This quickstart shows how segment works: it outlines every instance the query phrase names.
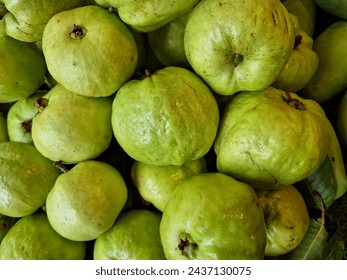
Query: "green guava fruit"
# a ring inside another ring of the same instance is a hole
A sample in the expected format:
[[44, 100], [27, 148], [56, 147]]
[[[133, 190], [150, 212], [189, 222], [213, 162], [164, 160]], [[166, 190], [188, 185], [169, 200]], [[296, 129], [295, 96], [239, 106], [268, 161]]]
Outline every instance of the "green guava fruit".
[[166, 258], [170, 260], [239, 260], [243, 259], [254, 260], [264, 258], [266, 242], [266, 231], [263, 213], [257, 202], [257, 197], [252, 187], [227, 175], [219, 173], [204, 173], [189, 177], [176, 188], [168, 202], [163, 212], [160, 227], [161, 240]]
[[316, 4], [318, 6], [323, 10], [328, 13], [332, 15], [343, 19], [347, 19], [347, 2], [344, 0], [314, 0], [314, 1]]
[[347, 91], [342, 92], [342, 98], [341, 98], [338, 106], [338, 110], [336, 122], [336, 128], [338, 136], [338, 138], [344, 151], [347, 151]]
[[9, 138], [7, 126], [7, 120], [4, 116], [0, 115], [0, 142], [4, 142], [9, 141]]
[[46, 64], [42, 53], [34, 43], [28, 43], [19, 41], [8, 36], [0, 36], [0, 70], [1, 74], [0, 79], [0, 103], [13, 102], [28, 97], [34, 92], [43, 84], [46, 71]]
[[183, 165], [171, 165], [161, 166], [151, 165], [136, 161], [134, 163], [131, 170], [131, 175], [133, 183], [141, 196], [145, 201], [155, 206], [158, 210], [163, 211], [168, 200], [174, 190], [180, 182], [193, 175], [205, 172], [207, 171], [206, 162], [205, 158], [203, 156], [202, 158], [185, 162]]
[[229, 175], [248, 183], [257, 189], [266, 188], [275, 188], [281, 185], [291, 185], [306, 178], [318, 168], [326, 156], [331, 140], [327, 123], [327, 118], [323, 109], [318, 103], [312, 100], [302, 98], [295, 94], [270, 87], [262, 91], [241, 92], [234, 96], [225, 109], [214, 144], [216, 155], [216, 163], [218, 171]]
[[57, 233], [50, 225], [46, 215], [44, 212], [39, 212], [19, 219], [16, 223], [9, 231], [4, 238], [0, 245], [0, 259], [5, 260], [83, 260], [86, 252], [86, 242], [77, 242], [66, 239]]
[[59, 169], [54, 166], [53, 162], [41, 155], [33, 145], [26, 143], [9, 141], [0, 143], [0, 198], [0, 213], [12, 217], [20, 217], [32, 214], [42, 206], [44, 205], [48, 193], [51, 189], [60, 173]]
[[312, 37], [314, 34], [315, 27], [316, 23], [316, 5], [314, 0], [281, 0], [281, 1], [286, 8], [289, 12], [289, 13], [293, 14], [298, 18], [301, 28], [306, 32], [308, 36]]
[[58, 1], [44, 0], [3, 0], [4, 5], [8, 11], [3, 18], [6, 26], [6, 34], [18, 40], [28, 42], [34, 42], [42, 40], [42, 35], [45, 25], [52, 16], [59, 12], [77, 7], [83, 4], [84, 0], [62, 0]]
[[141, 0], [136, 1], [114, 0], [106, 0], [112, 7], [116, 8], [119, 15], [122, 20], [128, 25], [132, 28], [140, 32], [148, 33], [157, 29], [161, 27], [170, 22], [179, 16], [183, 14], [195, 6], [199, 1], [197, 0], [177, 0], [173, 1]]
[[76, 241], [87, 241], [95, 239], [110, 228], [114, 223], [126, 203], [127, 197], [127, 187], [121, 174], [112, 166], [104, 162], [93, 160], [86, 160], [78, 163], [69, 170], [58, 177], [46, 200], [46, 211], [50, 223], [55, 230], [65, 238]]
[[313, 99], [320, 103], [323, 103], [331, 99], [336, 96], [347, 88], [347, 73], [346, 69], [347, 65], [347, 50], [346, 46], [347, 38], [347, 20], [338, 20], [329, 26], [316, 37], [313, 44], [313, 50], [318, 54], [319, 64], [317, 70], [310, 81], [299, 93], [302, 97]]
[[160, 237], [159, 230], [161, 219], [161, 214], [147, 209], [132, 209], [121, 214], [110, 229], [101, 235], [95, 240], [93, 254], [94, 260], [164, 260], [165, 257]]
[[38, 112], [32, 120], [31, 134], [34, 145], [44, 156], [54, 161], [60, 161], [70, 164], [94, 158], [101, 154], [109, 145], [113, 136], [111, 122], [112, 100], [106, 97], [91, 98], [73, 93], [62, 86], [58, 84], [45, 95], [37, 100], [37, 104]]
[[136, 42], [131, 32], [125, 24], [120, 20], [118, 16], [97, 5], [92, 5], [75, 8], [55, 14], [48, 22], [45, 27], [42, 39], [42, 46], [48, 70], [55, 80], [69, 90], [81, 95], [97, 97], [102, 96], [111, 96], [124, 83], [131, 78], [136, 68], [138, 61], [138, 54]]
[[119, 144], [129, 156], [138, 161], [154, 165], [181, 165], [187, 161], [201, 158], [208, 152], [212, 145], [218, 128], [219, 120], [219, 112], [217, 103], [212, 93], [205, 83], [191, 71], [180, 67], [169, 66], [159, 70], [140, 79], [129, 81], [121, 87], [114, 98], [112, 110], [112, 122], [113, 132]]
[[19, 219], [19, 218], [10, 217], [2, 214], [0, 214], [0, 244], [4, 237], [13, 226]]
[[158, 59], [166, 66], [178, 66], [186, 68], [191, 68], [186, 56], [184, 48], [184, 33], [186, 24], [191, 11], [191, 10], [182, 15], [176, 18], [167, 24], [160, 28], [148, 33], [148, 38], [150, 46]]
[[310, 81], [317, 70], [319, 61], [318, 56], [312, 49], [313, 43], [313, 39], [309, 36], [302, 29], [299, 24], [298, 18], [294, 15], [290, 14], [293, 22], [294, 28], [295, 42], [294, 46], [293, 51], [288, 61], [275, 81], [271, 86], [290, 92], [297, 92], [306, 86]]
[[227, 0], [223, 1], [217, 0], [202, 0], [194, 7], [187, 22], [184, 37], [184, 45], [187, 58], [192, 68], [216, 93], [223, 95], [231, 95], [239, 91], [252, 91], [263, 90], [274, 82], [287, 62], [293, 50], [294, 40], [293, 24], [287, 10], [279, 0], [251, 0], [241, 1]]
[[37, 109], [35, 107], [35, 103], [38, 98], [41, 97], [47, 93], [47, 90], [39, 90], [35, 92], [35, 93], [24, 99], [16, 101], [11, 107], [8, 112], [7, 117], [7, 127], [9, 138], [9, 140], [13, 141], [29, 143], [33, 143], [31, 135], [31, 130], [32, 120], [37, 113]]
[[296, 248], [301, 242], [305, 236], [309, 227], [310, 219], [307, 207], [303, 197], [299, 191], [294, 186], [290, 185], [291, 186], [283, 186], [277, 189], [263, 190], [257, 191], [258, 201], [260, 206], [263, 210], [265, 220], [267, 236], [267, 241], [265, 251], [265, 256], [279, 256], [287, 253]]

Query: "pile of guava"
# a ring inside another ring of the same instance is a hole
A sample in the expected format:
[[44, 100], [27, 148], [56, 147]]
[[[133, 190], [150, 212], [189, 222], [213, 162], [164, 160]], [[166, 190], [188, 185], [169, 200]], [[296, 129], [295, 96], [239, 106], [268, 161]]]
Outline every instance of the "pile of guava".
[[63, 0], [0, 0], [0, 260], [304, 260], [347, 259], [347, 6], [344, 0], [184, 0], [175, 1]]

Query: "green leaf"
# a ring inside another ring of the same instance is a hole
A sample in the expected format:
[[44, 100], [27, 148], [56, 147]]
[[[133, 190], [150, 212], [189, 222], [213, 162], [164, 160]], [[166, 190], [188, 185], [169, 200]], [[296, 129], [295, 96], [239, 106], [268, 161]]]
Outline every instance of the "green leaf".
[[344, 256], [345, 244], [343, 238], [341, 234], [341, 228], [339, 228], [332, 236], [323, 248], [320, 255], [320, 259], [323, 260], [342, 260]]
[[323, 200], [325, 207], [329, 207], [333, 202], [335, 198], [336, 188], [336, 184], [334, 176], [333, 167], [331, 161], [327, 155], [322, 163], [315, 172], [305, 179], [297, 184], [297, 187], [303, 191], [306, 199], [311, 207], [316, 208], [323, 210], [320, 204], [315, 198], [314, 193], [319, 193]]
[[324, 211], [322, 211], [322, 217], [316, 220], [311, 218], [310, 223], [307, 233], [304, 238], [297, 248], [296, 248], [287, 254], [282, 257], [283, 259], [294, 260], [317, 260], [321, 258], [321, 254], [322, 250], [327, 244], [328, 234], [325, 228], [325, 224]]

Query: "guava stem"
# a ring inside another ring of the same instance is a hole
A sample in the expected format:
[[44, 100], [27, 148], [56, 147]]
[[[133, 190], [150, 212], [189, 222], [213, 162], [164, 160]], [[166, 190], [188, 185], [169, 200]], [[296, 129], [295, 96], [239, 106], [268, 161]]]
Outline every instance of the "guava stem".
[[32, 124], [32, 120], [26, 120], [28, 121], [24, 121], [21, 123], [21, 127], [25, 130], [25, 133], [29, 133], [31, 132]]
[[301, 45], [302, 41], [302, 35], [298, 35], [295, 37], [294, 48], [294, 49], [298, 49], [296, 48], [299, 47]]
[[81, 26], [74, 24], [73, 25], [73, 26], [69, 32], [69, 36], [73, 39], [78, 39], [78, 40], [82, 39], [85, 35], [85, 29]]
[[181, 251], [182, 255], [186, 256], [189, 259], [194, 259], [196, 255], [196, 250], [198, 247], [198, 245], [190, 240], [190, 236], [186, 235], [185, 238], [180, 237], [180, 241], [178, 245], [179, 250]]
[[232, 59], [232, 65], [235, 69], [243, 60], [243, 56], [239, 54], [233, 54]]
[[34, 105], [35, 109], [39, 112], [42, 112], [48, 105], [48, 99], [46, 98], [39, 97], [39, 98], [35, 100], [35, 104]]
[[65, 173], [69, 170], [68, 169], [62, 162], [63, 161], [55, 161], [53, 164], [54, 166], [58, 168], [64, 173]]
[[294, 108], [301, 111], [304, 110], [306, 110], [304, 103], [303, 103], [297, 99], [293, 98], [292, 97], [289, 92], [285, 92], [285, 97], [283, 97], [283, 101], [284, 101], [289, 105]]
[[145, 74], [146, 77], [150, 77], [151, 75], [151, 73], [150, 68], [149, 70], [148, 68], [144, 70]]

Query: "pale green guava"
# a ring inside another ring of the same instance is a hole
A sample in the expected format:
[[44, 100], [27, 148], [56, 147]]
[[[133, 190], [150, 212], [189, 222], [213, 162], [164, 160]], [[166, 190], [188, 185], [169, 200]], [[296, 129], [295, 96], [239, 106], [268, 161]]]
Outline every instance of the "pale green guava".
[[184, 67], [189, 69], [191, 68], [186, 56], [184, 46], [184, 33], [186, 24], [191, 11], [190, 9], [189, 11], [182, 15], [176, 18], [167, 24], [160, 28], [148, 33], [148, 38], [149, 44], [157, 58], [166, 66], [177, 66]]
[[140, 79], [129, 81], [120, 88], [115, 97], [112, 109], [112, 122], [113, 132], [119, 144], [129, 156], [138, 161], [154, 165], [181, 165], [189, 160], [193, 160], [203, 157], [211, 148], [217, 132], [219, 121], [219, 112], [217, 103], [211, 91], [203, 81], [191, 71], [180, 67], [171, 66], [159, 70]]
[[58, 13], [51, 17], [45, 27], [42, 39], [42, 47], [48, 69], [53, 78], [59, 83], [71, 91], [86, 96], [111, 96], [124, 83], [129, 80], [134, 73], [138, 62], [138, 52], [136, 42], [129, 28], [120, 20], [118, 16], [97, 5], [90, 5], [76, 8]]
[[132, 28], [140, 32], [148, 33], [157, 29], [161, 27], [170, 22], [179, 16], [185, 13], [196, 5], [200, 1], [196, 0], [182, 0], [168, 1], [146, 0], [129, 1], [123, 0], [106, 0], [112, 7], [116, 8], [119, 15], [122, 20], [128, 25]]
[[46, 197], [53, 186], [60, 173], [59, 169], [54, 166], [52, 161], [46, 158], [32, 145], [27, 143], [9, 141], [0, 143], [0, 213], [12, 217], [20, 217], [32, 214], [45, 204]]
[[42, 34], [46, 24], [52, 16], [59, 12], [77, 7], [83, 4], [85, 0], [62, 0], [58, 1], [44, 0], [2, 0], [3, 3], [8, 11], [5, 15], [3, 19], [6, 29], [6, 34], [18, 40], [28, 42], [34, 42], [42, 40]]
[[216, 157], [217, 171], [228, 174], [257, 188], [271, 188], [281, 185], [291, 185], [309, 176], [318, 168], [326, 156], [331, 140], [327, 123], [327, 118], [323, 109], [318, 103], [312, 100], [302, 98], [295, 94], [270, 87], [262, 91], [241, 92], [234, 96], [226, 107], [220, 123], [219, 131], [214, 142]]
[[315, 100], [320, 103], [326, 102], [336, 96], [347, 88], [347, 73], [346, 69], [347, 65], [347, 50], [346, 46], [347, 38], [347, 20], [338, 20], [329, 26], [316, 37], [313, 44], [313, 50], [318, 54], [319, 64], [317, 70], [310, 81], [299, 93], [301, 96]]
[[88, 241], [98, 238], [101, 234], [110, 229], [126, 203], [127, 197], [127, 188], [124, 180], [121, 174], [112, 166], [104, 162], [93, 160], [86, 160], [78, 163], [72, 168], [58, 177], [46, 200], [46, 211], [50, 223], [55, 230], [65, 238], [76, 241]]
[[281, 0], [281, 1], [286, 8], [290, 13], [295, 15], [298, 19], [301, 27], [308, 35], [308, 36], [312, 37], [314, 34], [315, 27], [316, 23], [316, 4], [314, 0]]
[[86, 252], [86, 242], [77, 242], [66, 239], [57, 233], [50, 225], [46, 215], [44, 212], [39, 212], [19, 219], [16, 223], [9, 231], [3, 239], [0, 245], [0, 259], [3, 260], [83, 260]]
[[66, 89], [62, 85], [58, 84], [45, 95], [36, 101], [38, 108], [38, 112], [32, 120], [31, 134], [34, 145], [44, 156], [54, 161], [61, 161], [64, 163], [76, 163], [85, 160], [92, 159], [100, 155], [109, 145], [113, 136], [111, 122], [112, 100], [108, 97], [91, 98], [74, 93]]
[[224, 1], [216, 0], [200, 1], [193, 9], [187, 21], [184, 37], [184, 45], [187, 58], [192, 68], [216, 93], [224, 95], [231, 95], [239, 91], [250, 91], [263, 90], [274, 82], [287, 62], [292, 52], [294, 44], [294, 36], [293, 25], [289, 13], [279, 0], [250, 0], [242, 1], [228, 0]]
[[294, 186], [290, 185], [291, 186], [283, 186], [277, 189], [263, 190], [257, 191], [258, 201], [260, 206], [263, 210], [265, 220], [267, 235], [267, 241], [265, 251], [265, 256], [279, 256], [287, 253], [296, 248], [301, 242], [305, 236], [309, 227], [310, 219], [307, 206], [302, 195]]
[[134, 163], [131, 170], [131, 177], [134, 184], [142, 198], [147, 202], [155, 206], [158, 210], [163, 211], [167, 202], [171, 196], [172, 193], [179, 183], [185, 179], [193, 175], [205, 172], [207, 171], [206, 162], [205, 158], [203, 156], [202, 158], [185, 162], [183, 165], [171, 165], [161, 166], [151, 165], [136, 161]]
[[35, 107], [35, 103], [38, 98], [41, 97], [47, 93], [47, 90], [38, 90], [27, 98], [19, 100], [12, 105], [8, 112], [7, 117], [7, 127], [9, 138], [12, 141], [22, 142], [29, 143], [33, 143], [31, 135], [31, 130], [32, 120], [37, 113], [37, 109]]
[[0, 37], [0, 102], [1, 103], [13, 102], [28, 97], [40, 87], [44, 82], [44, 77], [47, 69], [44, 58], [42, 53], [34, 43], [30, 43], [22, 42], [5, 35]]
[[163, 212], [160, 227], [161, 240], [166, 258], [170, 260], [253, 260], [264, 258], [266, 242], [266, 231], [263, 213], [257, 202], [257, 197], [252, 187], [227, 175], [219, 173], [204, 173], [189, 177], [176, 187]]
[[294, 28], [295, 42], [291, 56], [274, 83], [273, 82], [272, 86], [289, 92], [297, 92], [303, 88], [309, 83], [316, 71], [318, 67], [319, 61], [317, 53], [312, 50], [313, 43], [313, 39], [304, 31], [302, 29], [296, 16], [290, 13], [293, 22]]
[[9, 138], [7, 126], [7, 120], [4, 116], [0, 115], [0, 142], [4, 142], [9, 141]]
[[132, 209], [121, 214], [111, 228], [96, 239], [94, 245], [93, 256], [94, 260], [164, 260], [165, 257], [160, 237], [159, 230], [161, 219], [161, 214], [147, 209]]

